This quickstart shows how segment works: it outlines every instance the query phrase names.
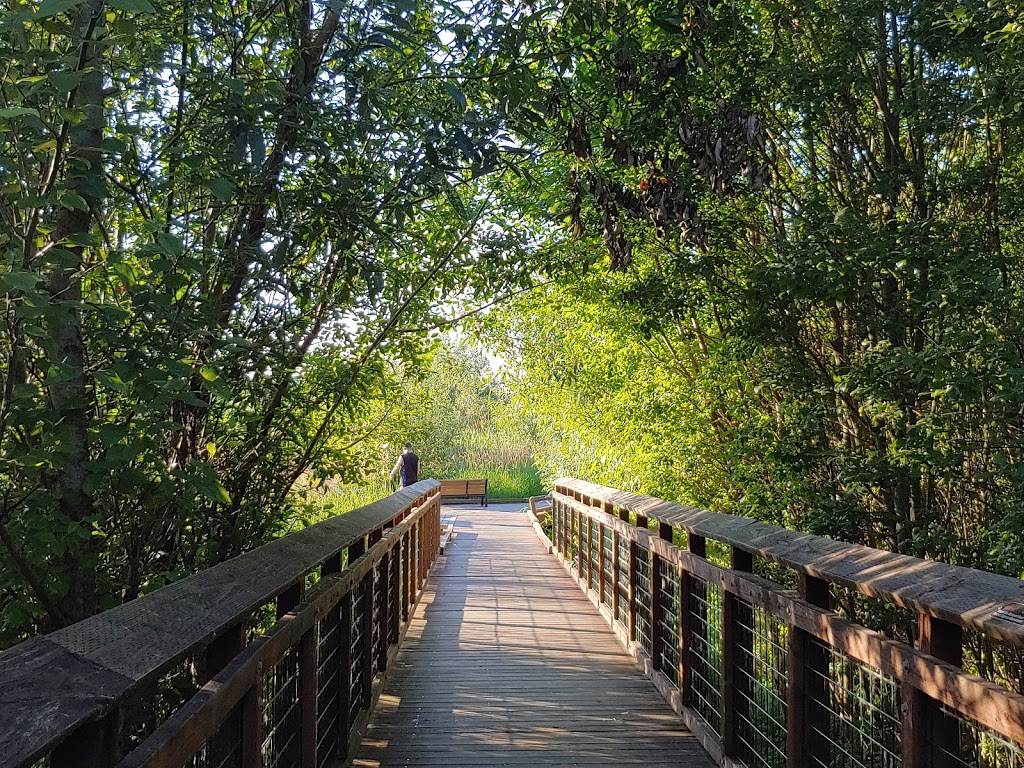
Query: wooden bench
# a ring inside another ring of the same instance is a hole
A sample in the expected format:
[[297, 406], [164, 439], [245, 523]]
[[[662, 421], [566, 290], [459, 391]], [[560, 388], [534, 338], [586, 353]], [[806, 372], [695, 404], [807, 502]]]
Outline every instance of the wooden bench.
[[440, 538], [439, 551], [439, 555], [445, 555], [445, 548], [453, 536], [454, 532], [454, 522], [451, 522], [446, 525], [443, 524], [442, 533]]
[[487, 479], [473, 479], [461, 480], [440, 480], [442, 501], [454, 498], [479, 498], [482, 506], [487, 506]]
[[530, 509], [536, 519], [540, 522], [545, 517], [551, 513], [553, 504], [551, 496], [531, 496], [529, 500]]

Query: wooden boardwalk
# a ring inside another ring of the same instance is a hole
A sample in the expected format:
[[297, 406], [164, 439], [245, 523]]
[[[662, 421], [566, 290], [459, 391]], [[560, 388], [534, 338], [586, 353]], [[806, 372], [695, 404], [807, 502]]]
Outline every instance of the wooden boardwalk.
[[538, 540], [519, 505], [493, 505], [489, 507], [445, 507], [445, 514], [457, 514], [456, 534], [430, 574], [427, 590], [353, 764], [364, 768], [402, 766], [538, 766], [643, 765], [652, 767], [709, 768], [713, 763], [620, 645], [595, 609]]

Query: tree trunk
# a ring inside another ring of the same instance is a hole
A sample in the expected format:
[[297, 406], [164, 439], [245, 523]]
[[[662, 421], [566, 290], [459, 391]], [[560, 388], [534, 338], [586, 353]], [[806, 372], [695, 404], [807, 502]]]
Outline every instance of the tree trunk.
[[87, 371], [87, 352], [83, 336], [80, 304], [83, 298], [81, 280], [84, 263], [83, 237], [90, 232], [94, 212], [101, 203], [103, 184], [101, 144], [105, 122], [103, 79], [97, 33], [103, 22], [104, 0], [89, 0], [82, 8], [78, 20], [77, 69], [86, 73], [71, 98], [86, 118], [68, 131], [68, 149], [62, 164], [66, 175], [62, 188], [85, 201], [85, 207], [60, 207], [55, 214], [53, 237], [57, 247], [49, 251], [45, 285], [50, 298], [47, 328], [52, 347], [47, 353], [52, 367], [47, 391], [59, 425], [62, 448], [58, 465], [54, 469], [53, 484], [61, 513], [84, 529], [82, 539], [72, 544], [62, 558], [69, 589], [62, 601], [62, 612], [67, 621], [73, 623], [97, 612], [99, 605], [94, 560], [98, 539], [91, 536], [91, 521], [95, 506], [87, 487], [87, 467], [90, 457], [88, 430], [94, 395]]

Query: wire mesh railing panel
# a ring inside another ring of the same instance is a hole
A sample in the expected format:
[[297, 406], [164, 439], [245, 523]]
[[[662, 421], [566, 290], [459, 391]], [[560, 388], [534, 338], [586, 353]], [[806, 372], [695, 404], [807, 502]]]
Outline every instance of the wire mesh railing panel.
[[601, 525], [596, 521], [591, 519], [590, 524], [589, 537], [590, 569], [589, 567], [590, 581], [589, 585], [592, 590], [597, 591], [600, 585], [601, 561]]
[[690, 667], [690, 681], [689, 704], [698, 716], [716, 733], [721, 733], [722, 626], [722, 613], [723, 597], [721, 587], [691, 575], [690, 579], [689, 610], [688, 660]]
[[391, 608], [388, 637], [390, 645], [397, 645], [400, 638], [400, 608], [401, 604], [400, 587], [400, 548], [396, 547], [391, 553], [389, 560], [389, 572], [388, 576], [389, 584], [389, 592]]
[[680, 687], [680, 618], [681, 586], [677, 567], [669, 561], [658, 559], [658, 594], [659, 598], [658, 625], [655, 629], [659, 637], [659, 667], [662, 672], [676, 687]]
[[602, 586], [601, 602], [606, 606], [611, 607], [613, 603], [614, 576], [613, 571], [614, 537], [612, 529], [606, 526], [602, 526], [602, 538], [603, 568], [604, 578]]
[[902, 764], [900, 739], [901, 731], [901, 698], [899, 685], [896, 681], [829, 646], [813, 641], [814, 645], [824, 652], [828, 660], [827, 671], [809, 665], [805, 666], [809, 684], [825, 692], [824, 698], [812, 697], [808, 702], [811, 726], [819, 737], [818, 742], [828, 754], [808, 755], [810, 764], [830, 768], [899, 768]]
[[337, 725], [341, 712], [341, 694], [344, 676], [341, 667], [341, 610], [340, 605], [330, 610], [316, 625], [317, 661], [317, 726], [316, 730], [318, 765], [323, 765], [338, 746], [338, 732]]
[[628, 629], [630, 601], [629, 594], [630, 566], [630, 551], [629, 540], [624, 536], [616, 533], [617, 558], [618, 610], [616, 619], [621, 626]]
[[634, 641], [650, 654], [652, 650], [651, 635], [651, 552], [644, 547], [636, 546], [633, 564], [634, 570]]
[[372, 614], [370, 651], [372, 655], [371, 663], [373, 672], [380, 671], [380, 657], [378, 650], [383, 641], [381, 617], [384, 595], [382, 572], [382, 567], [379, 563], [370, 570], [370, 581]]
[[569, 565], [571, 570], [574, 570], [576, 566], [575, 561], [575, 547], [574, 543], [575, 529], [575, 511], [569, 507], [566, 512], [565, 524], [566, 528], [564, 543], [564, 553], [565, 559]]
[[555, 500], [555, 519], [556, 523], [554, 544], [559, 554], [564, 560], [565, 556], [564, 534], [566, 530], [567, 518], [567, 513], [565, 505], [562, 502]]
[[420, 553], [419, 529], [415, 525], [410, 533], [410, 545], [411, 549], [410, 558], [410, 602], [415, 601], [419, 593]]
[[354, 722], [357, 714], [362, 707], [365, 693], [362, 670], [364, 663], [368, 663], [366, 643], [364, 639], [363, 616], [367, 603], [365, 590], [360, 588], [353, 591], [350, 663], [349, 673], [351, 685], [350, 712], [350, 722]]
[[241, 748], [242, 739], [241, 716], [241, 709], [236, 707], [223, 723], [218, 730], [186, 764], [188, 768], [241, 768], [242, 761]]
[[589, 585], [587, 578], [589, 561], [589, 531], [591, 519], [581, 514], [579, 525], [579, 575]]
[[949, 768], [1024, 768], [1024, 745], [1013, 742], [959, 712], [942, 706], [940, 712], [939, 737], [933, 743], [937, 764]]
[[787, 719], [786, 698], [787, 680], [786, 671], [789, 628], [782, 619], [741, 600], [737, 614], [739, 621], [738, 632], [742, 640], [738, 650], [736, 686], [739, 711], [737, 736], [744, 762], [751, 768], [786, 768]]
[[563, 559], [572, 566], [572, 553], [573, 519], [574, 513], [571, 508], [566, 507], [564, 511], [563, 520], [562, 545], [562, 551]]
[[290, 768], [299, 764], [300, 754], [300, 678], [298, 649], [294, 647], [289, 649], [281, 660], [266, 671], [263, 677], [262, 709], [264, 738], [262, 745], [263, 765], [267, 768]]
[[581, 515], [571, 509], [570, 514], [569, 558], [573, 570], [579, 573], [580, 569], [580, 559], [579, 555], [581, 538], [580, 534], [581, 520]]

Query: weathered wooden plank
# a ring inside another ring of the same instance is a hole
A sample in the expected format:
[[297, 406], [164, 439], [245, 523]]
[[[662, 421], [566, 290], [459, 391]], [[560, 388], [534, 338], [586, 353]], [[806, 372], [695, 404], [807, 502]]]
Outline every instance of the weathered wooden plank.
[[353, 766], [540, 766], [644, 764], [653, 767], [710, 768], [711, 762], [676, 715], [641, 674], [581, 591], [566, 588], [565, 570], [538, 542], [526, 517], [514, 510], [496, 511], [494, 505], [486, 511], [474, 509], [461, 513], [455, 530], [464, 533], [431, 576], [422, 602]]
[[132, 685], [132, 680], [93, 661], [76, 655], [45, 638], [24, 643], [4, 653], [0, 670], [0, 754], [13, 765], [29, 764], [46, 754], [58, 737], [69, 732], [89, 718], [99, 718], [113, 711], [118, 696]]

